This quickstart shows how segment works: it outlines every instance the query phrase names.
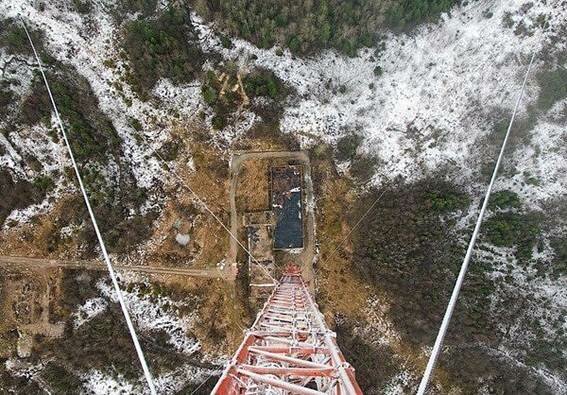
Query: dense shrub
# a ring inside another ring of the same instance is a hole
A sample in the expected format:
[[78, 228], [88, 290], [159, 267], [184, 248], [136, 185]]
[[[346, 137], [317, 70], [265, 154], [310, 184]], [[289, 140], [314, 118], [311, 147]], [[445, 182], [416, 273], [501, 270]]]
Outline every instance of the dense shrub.
[[58, 393], [79, 393], [82, 389], [82, 380], [78, 376], [59, 365], [53, 362], [49, 362], [41, 372], [41, 377], [49, 384], [50, 388], [54, 390]]
[[380, 162], [378, 158], [373, 156], [357, 156], [353, 158], [351, 163], [350, 170], [351, 175], [357, 179], [362, 182], [367, 182], [373, 177]]
[[48, 176], [44, 175], [35, 178], [32, 183], [34, 187], [38, 189], [41, 193], [43, 195], [48, 192], [52, 190], [55, 186], [55, 184], [52, 178]]
[[90, 1], [86, 0], [73, 0], [72, 3], [76, 11], [81, 14], [85, 14], [85, 15], [90, 13], [92, 9], [92, 4]]
[[40, 202], [44, 196], [38, 188], [28, 181], [15, 179], [7, 169], [3, 168], [0, 171], [0, 225], [2, 225], [12, 210], [25, 208], [31, 204]]
[[532, 254], [532, 250], [537, 241], [540, 234], [540, 230], [541, 216], [535, 213], [531, 213], [523, 214], [515, 212], [499, 212], [488, 218], [483, 226], [487, 238], [491, 244], [501, 247], [517, 247], [516, 257], [522, 261], [530, 260]]
[[[78, 163], [85, 163], [89, 161], [99, 161], [105, 158], [109, 154], [118, 152], [121, 141], [112, 124], [108, 118], [100, 113], [98, 106], [98, 100], [85, 79], [74, 74], [71, 70], [66, 69], [60, 73], [50, 75], [50, 83], [51, 89], [57, 103], [59, 112], [68, 125], [67, 131], [72, 148]], [[48, 98], [42, 78], [36, 74], [33, 79], [31, 92], [25, 99], [21, 109], [21, 121], [31, 125], [43, 120], [47, 122], [51, 115], [51, 104]], [[77, 94], [78, 90], [82, 94]]]
[[345, 136], [338, 140], [337, 145], [337, 150], [336, 154], [337, 160], [342, 161], [351, 160], [355, 157], [357, 150], [359, 146], [363, 140], [363, 137], [355, 134], [350, 134]]
[[426, 196], [433, 212], [436, 213], [442, 213], [453, 212], [464, 207], [467, 207], [469, 203], [469, 198], [465, 193], [449, 190], [442, 191], [432, 191], [426, 194]]
[[203, 85], [202, 90], [202, 95], [205, 102], [206, 103], [211, 106], [215, 104], [217, 100], [218, 96], [218, 94], [217, 90], [213, 87], [209, 85]]
[[554, 255], [552, 271], [556, 276], [561, 275], [567, 274], [567, 237], [556, 237], [551, 240], [551, 246], [554, 252]]
[[537, 74], [537, 81], [540, 86], [540, 90], [537, 103], [539, 109], [543, 111], [547, 111], [558, 101], [567, 98], [567, 68], [559, 67], [552, 71], [543, 71]]
[[456, 4], [458, 0], [401, 0], [393, 3], [387, 11], [386, 14], [386, 20], [391, 27], [402, 28], [412, 26], [424, 21], [430, 21], [437, 17], [440, 13], [445, 12], [450, 10], [452, 6]]
[[390, 27], [401, 28], [412, 26], [423, 21], [433, 20], [441, 13], [449, 10], [458, 0], [404, 0], [393, 2], [389, 8], [385, 9], [386, 3], [381, 0], [320, 0], [297, 2], [274, 0], [194, 0], [197, 11], [208, 19], [213, 20], [232, 35], [237, 35], [266, 49], [275, 45], [286, 46], [295, 54], [307, 54], [319, 49], [334, 48], [349, 56], [355, 56], [358, 49], [375, 45], [377, 40], [376, 33], [383, 27], [385, 18]]
[[492, 194], [490, 198], [489, 204], [489, 208], [493, 209], [497, 209], [520, 208], [521, 204], [519, 197], [515, 192], [508, 190], [502, 190], [504, 191], [499, 191]]
[[[352, 216], [352, 224], [362, 219], [353, 237], [353, 262], [360, 275], [392, 295], [394, 301], [390, 313], [398, 329], [411, 343], [430, 344], [437, 330], [464, 251], [452, 229], [451, 222], [443, 218], [449, 211], [464, 210], [469, 205], [466, 195], [456, 187], [448, 183], [429, 178], [424, 180], [368, 193], [356, 202], [355, 212]], [[374, 207], [369, 215], [364, 215], [369, 207]]]
[[272, 72], [265, 70], [260, 70], [247, 75], [244, 81], [244, 87], [247, 94], [251, 97], [265, 96], [274, 99], [276, 99], [281, 89], [281, 83]]
[[3, 116], [2, 117], [6, 115], [8, 111], [8, 106], [13, 102], [14, 96], [12, 92], [12, 91], [7, 88], [4, 88], [0, 86], [0, 116]]
[[196, 35], [190, 22], [190, 18], [185, 9], [176, 7], [171, 7], [156, 20], [144, 19], [133, 21], [127, 25], [124, 46], [128, 56], [132, 69], [129, 81], [135, 91], [144, 99], [149, 99], [149, 92], [160, 78], [169, 78], [175, 83], [186, 83], [192, 81], [202, 65], [204, 60], [202, 52], [196, 42]]
[[215, 20], [223, 28], [232, 35], [238, 35], [266, 49], [275, 45], [287, 46], [292, 52], [304, 54], [322, 48], [334, 48], [350, 56], [354, 56], [359, 48], [374, 45], [375, 33], [381, 25], [383, 1], [374, 0], [318, 0], [306, 2], [294, 2], [275, 0], [220, 0], [216, 1], [194, 0], [199, 13], [211, 20]]
[[[5, 47], [10, 54], [18, 54], [32, 56], [33, 54], [30, 44], [24, 29], [20, 22], [9, 19], [1, 22], [3, 26], [0, 32], [0, 47]], [[36, 48], [43, 48], [43, 33], [30, 28], [28, 30]]]
[[376, 77], [380, 77], [383, 73], [383, 70], [381, 66], [376, 66], [373, 71], [373, 72]]

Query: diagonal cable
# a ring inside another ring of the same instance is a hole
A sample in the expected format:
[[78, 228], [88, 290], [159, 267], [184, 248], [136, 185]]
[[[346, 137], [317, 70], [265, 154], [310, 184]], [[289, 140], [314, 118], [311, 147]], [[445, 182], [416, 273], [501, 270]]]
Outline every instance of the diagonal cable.
[[197, 201], [221, 226], [229, 235], [247, 254], [253, 261], [265, 271], [274, 284], [278, 283], [277, 281], [269, 272], [252, 254], [249, 249], [242, 244], [238, 238], [208, 206], [204, 201], [184, 179], [180, 176], [178, 172], [171, 168], [168, 163], [154, 147], [149, 142], [146, 136], [142, 132], [141, 134], [143, 139], [146, 144], [153, 152], [172, 175], [192, 194]]
[[442, 347], [445, 335], [447, 330], [465, 277], [482, 221], [503, 156], [514, 120], [522, 98], [529, 73], [535, 57], [535, 52], [532, 56], [524, 77], [523, 81], [512, 115], [508, 128], [503, 141], [497, 161], [495, 165], [491, 179], [472, 235], [457, 279], [449, 302], [425, 371], [419, 386], [417, 394], [424, 395], [426, 391]]
[[68, 139], [49, 85], [40, 60], [30, 35], [25, 24], [22, 19], [22, 24], [38, 64], [39, 70], [42, 76], [56, 117], [59, 129], [62, 135], [76, 175], [79, 185], [82, 194], [94, 229], [106, 264], [125, 319], [137, 354], [146, 380], [151, 394], [155, 395], [156, 391], [152, 376], [150, 372], [133, 325], [121, 290], [114, 270], [109, 257], [92, 208], [79, 171]]

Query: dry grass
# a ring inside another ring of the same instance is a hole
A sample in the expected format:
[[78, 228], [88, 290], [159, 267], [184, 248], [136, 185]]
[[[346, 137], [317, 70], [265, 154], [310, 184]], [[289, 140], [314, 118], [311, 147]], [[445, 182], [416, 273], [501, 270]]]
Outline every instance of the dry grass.
[[237, 210], [240, 212], [265, 210], [269, 209], [269, 195], [268, 191], [269, 183], [269, 174], [270, 160], [250, 160], [243, 162], [238, 177], [238, 184], [236, 190], [236, 200]]
[[[316, 213], [317, 219], [318, 239], [320, 243], [320, 258], [317, 265], [316, 274], [318, 282], [318, 293], [317, 297], [327, 321], [332, 325], [334, 317], [338, 314], [348, 318], [364, 326], [366, 322], [373, 321], [372, 317], [366, 316], [368, 301], [371, 296], [378, 296], [379, 300], [391, 301], [393, 297], [380, 288], [378, 284], [373, 284], [359, 276], [352, 260], [352, 240], [347, 237], [351, 229], [348, 219], [348, 214], [356, 198], [356, 194], [350, 181], [335, 174], [331, 164], [326, 161], [316, 161], [313, 169], [322, 175], [320, 182], [321, 195], [317, 203], [318, 209]], [[407, 368], [414, 371], [417, 375], [421, 374], [427, 362], [422, 352], [411, 345], [398, 339], [391, 339], [390, 346], [392, 350], [400, 359], [404, 360]], [[436, 381], [445, 388], [450, 388], [450, 381], [447, 372], [438, 367], [436, 371]], [[376, 312], [383, 321], [392, 321], [387, 308], [382, 312]]]
[[[183, 127], [177, 127], [174, 132], [175, 139], [185, 145], [176, 159], [176, 170], [183, 182], [173, 178], [173, 184], [167, 194], [169, 198], [154, 226], [155, 230], [146, 248], [147, 258], [152, 264], [159, 263], [170, 265], [190, 265], [195, 268], [213, 267], [225, 258], [229, 243], [228, 234], [209, 212], [203, 209], [191, 191], [192, 189], [227, 226], [229, 222], [228, 179], [228, 162], [221, 151], [203, 141], [197, 141], [194, 137], [199, 132]], [[188, 246], [181, 246], [174, 240], [178, 232], [191, 235]], [[195, 172], [186, 165], [190, 159], [194, 162]]]
[[[322, 187], [322, 197], [318, 202], [319, 209], [317, 221], [320, 243], [320, 259], [317, 266], [318, 287], [322, 297], [321, 301], [327, 309], [330, 316], [339, 313], [354, 319], [359, 319], [361, 313], [366, 305], [371, 293], [370, 286], [356, 274], [356, 271], [352, 264], [350, 254], [346, 255], [342, 251], [351, 249], [351, 241], [347, 239], [340, 249], [336, 249], [348, 233], [349, 227], [345, 213], [347, 213], [352, 202], [355, 197], [349, 181], [331, 176], [329, 164], [321, 163], [319, 169], [326, 173]], [[341, 200], [335, 197], [341, 195]]]
[[[192, 173], [188, 167], [183, 164], [187, 162], [182, 160], [178, 166], [178, 171], [187, 184], [198, 196], [204, 200], [211, 209], [216, 213], [220, 213], [226, 211], [229, 203], [228, 198], [228, 163], [227, 159], [223, 157], [221, 152], [210, 146], [196, 142], [190, 142], [187, 146], [187, 151], [192, 153], [192, 158], [196, 169]], [[191, 195], [189, 190], [185, 188], [185, 193]]]
[[268, 136], [260, 138], [248, 138], [244, 141], [237, 144], [237, 149], [245, 151], [285, 151], [290, 150], [289, 144], [287, 142], [276, 136], [273, 137]]
[[[144, 260], [154, 265], [181, 266], [190, 265], [194, 268], [211, 268], [224, 259], [229, 247], [229, 238], [227, 233], [213, 217], [206, 212], [200, 212], [188, 195], [184, 194], [177, 199], [168, 201], [155, 224], [155, 231], [150, 242], [146, 247]], [[181, 245], [175, 240], [177, 233], [189, 234], [190, 240], [186, 246]]]
[[203, 301], [199, 308], [199, 321], [194, 330], [196, 336], [202, 344], [203, 351], [218, 354], [231, 354], [237, 349], [243, 338], [243, 330], [249, 326], [249, 318], [246, 314], [243, 302], [238, 299], [234, 283], [220, 280], [210, 280], [203, 290], [204, 294]]
[[56, 201], [53, 208], [47, 213], [37, 216], [28, 223], [20, 224], [16, 227], [5, 229], [0, 232], [0, 255], [25, 256], [55, 258], [68, 258], [80, 256], [81, 241], [73, 237], [61, 238], [58, 235], [61, 229], [56, 220], [65, 216], [69, 217], [69, 211], [74, 212], [78, 196], [69, 194], [61, 197]]

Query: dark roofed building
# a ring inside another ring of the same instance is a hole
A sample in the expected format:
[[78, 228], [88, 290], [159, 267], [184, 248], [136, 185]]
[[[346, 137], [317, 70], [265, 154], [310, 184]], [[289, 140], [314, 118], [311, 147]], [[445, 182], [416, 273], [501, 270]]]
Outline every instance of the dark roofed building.
[[301, 166], [297, 165], [290, 165], [288, 166], [279, 166], [271, 168], [271, 204], [276, 220], [276, 224], [274, 232], [274, 249], [290, 249], [303, 248], [303, 231], [302, 208], [302, 173]]

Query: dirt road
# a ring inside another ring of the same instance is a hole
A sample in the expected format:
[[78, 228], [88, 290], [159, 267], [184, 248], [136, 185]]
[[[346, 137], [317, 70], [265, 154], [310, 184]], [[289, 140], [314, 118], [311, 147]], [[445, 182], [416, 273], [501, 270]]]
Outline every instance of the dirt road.
[[[306, 216], [304, 246], [302, 252], [294, 256], [302, 268], [302, 273], [305, 281], [313, 286], [314, 273], [313, 270], [313, 259], [315, 255], [314, 204], [313, 186], [311, 176], [311, 168], [309, 158], [306, 152], [302, 151], [267, 151], [265, 152], [257, 152], [235, 153], [230, 162], [230, 191], [229, 195], [230, 203], [230, 229], [233, 234], [237, 234], [238, 230], [238, 215], [236, 205], [236, 190], [238, 182], [238, 176], [243, 162], [250, 160], [275, 159], [282, 159], [295, 160], [301, 163], [304, 167], [304, 203]], [[239, 246], [231, 237], [228, 258], [234, 272], [236, 267], [236, 260]]]
[[[94, 260], [90, 261], [70, 260], [70, 261], [40, 258], [36, 258], [16, 256], [0, 256], [0, 267], [16, 268], [21, 269], [36, 269], [57, 268], [106, 271], [107, 267], [103, 262]], [[217, 269], [192, 269], [157, 266], [125, 265], [114, 264], [114, 268], [118, 270], [130, 271], [147, 274], [176, 275], [210, 278], [223, 278], [223, 273]]]

